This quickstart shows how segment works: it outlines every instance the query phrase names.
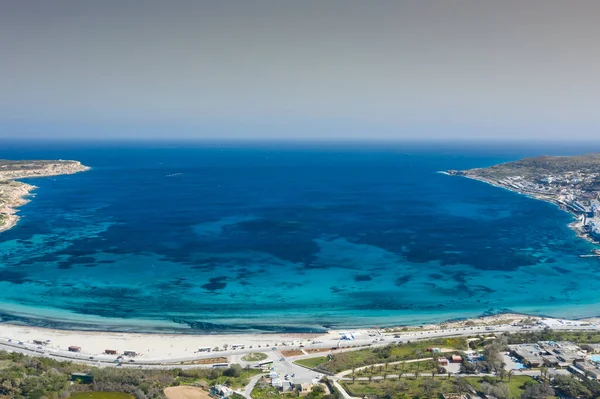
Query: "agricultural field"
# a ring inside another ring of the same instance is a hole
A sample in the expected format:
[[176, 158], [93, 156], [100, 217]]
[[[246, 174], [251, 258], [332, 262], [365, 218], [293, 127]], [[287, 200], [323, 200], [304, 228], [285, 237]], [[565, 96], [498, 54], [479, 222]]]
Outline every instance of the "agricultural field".
[[[320, 360], [317, 364], [312, 366], [326, 372], [335, 373], [374, 364], [382, 364], [396, 362], [406, 360], [420, 359], [432, 357], [432, 353], [427, 351], [427, 348], [438, 347], [448, 352], [443, 355], [448, 355], [455, 352], [458, 353], [468, 349], [466, 338], [444, 338], [438, 339], [412, 342], [408, 343], [392, 344], [378, 348], [369, 348], [352, 351], [333, 353], [327, 361]], [[298, 363], [309, 367], [306, 363]]]

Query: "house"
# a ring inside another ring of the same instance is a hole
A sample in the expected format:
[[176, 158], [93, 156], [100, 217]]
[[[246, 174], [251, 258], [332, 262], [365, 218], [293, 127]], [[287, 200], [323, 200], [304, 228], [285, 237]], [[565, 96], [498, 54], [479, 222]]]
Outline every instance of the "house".
[[585, 376], [585, 372], [573, 366], [568, 366], [567, 370], [573, 374], [581, 378], [584, 378]]
[[448, 359], [446, 358], [439, 358], [438, 361], [439, 365], [443, 366], [447, 366], [449, 363]]
[[117, 350], [107, 349], [106, 348], [104, 353], [110, 355], [115, 355], [117, 354]]
[[509, 346], [512, 355], [521, 361], [525, 366], [530, 367], [539, 367], [543, 362], [542, 355], [547, 353], [541, 349], [539, 345], [535, 344], [521, 344], [519, 345], [515, 345]]
[[303, 383], [301, 384], [295, 384], [295, 390], [297, 391], [300, 396], [305, 396], [312, 392], [314, 385], [309, 383]]
[[427, 348], [427, 351], [433, 353], [441, 353], [441, 349], [439, 348]]
[[590, 379], [598, 381], [599, 379], [600, 381], [600, 370], [596, 369], [592, 369], [594, 370], [589, 370], [586, 372], [586, 376]]
[[281, 388], [283, 387], [283, 381], [279, 378], [273, 378], [271, 382], [272, 387]]
[[565, 345], [552, 349], [553, 354], [557, 357], [562, 365], [568, 365], [573, 364], [576, 362], [582, 362], [586, 360], [586, 354], [576, 347], [575, 348]]
[[94, 380], [93, 376], [89, 373], [72, 373], [71, 376], [71, 381], [83, 384], [90, 384], [94, 382]]
[[585, 362], [575, 362], [574, 364], [575, 368], [576, 368], [582, 372], [588, 378], [594, 380], [599, 380], [600, 378], [600, 370], [596, 368], [595, 364], [592, 363], [587, 361], [583, 361]]
[[587, 344], [587, 346], [591, 348], [593, 353], [600, 353], [600, 344]]
[[213, 396], [217, 398], [226, 398], [232, 395], [235, 392], [231, 389], [223, 385], [216, 385], [210, 388], [210, 392], [211, 396]]
[[294, 385], [289, 381], [284, 381], [279, 389], [279, 391], [285, 393], [289, 393], [294, 391]]
[[553, 355], [543, 355], [542, 358], [545, 366], [550, 367], [556, 367], [561, 366], [562, 362], [561, 361], [557, 356]]
[[77, 346], [69, 346], [68, 349], [68, 351], [73, 352], [81, 352], [81, 347]]
[[463, 360], [462, 356], [458, 355], [454, 355], [451, 357], [451, 361], [454, 363], [462, 363], [463, 361]]

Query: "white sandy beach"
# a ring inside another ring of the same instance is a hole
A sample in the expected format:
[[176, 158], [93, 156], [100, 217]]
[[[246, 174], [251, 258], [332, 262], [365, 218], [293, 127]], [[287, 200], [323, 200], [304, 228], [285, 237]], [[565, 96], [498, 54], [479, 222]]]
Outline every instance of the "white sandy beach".
[[[144, 358], [151, 359], [162, 359], [172, 357], [182, 357], [191, 355], [200, 348], [223, 348], [225, 344], [229, 346], [243, 344], [248, 348], [252, 345], [254, 348], [285, 344], [289, 345], [309, 342], [313, 340], [332, 340], [340, 335], [334, 331], [326, 334], [234, 334], [210, 335], [164, 334], [124, 333], [112, 332], [93, 332], [69, 330], [61, 330], [33, 327], [4, 324], [0, 324], [0, 338], [31, 343], [35, 340], [43, 341], [50, 340], [48, 347], [56, 349], [67, 350], [69, 346], [80, 346], [82, 353], [93, 355], [103, 354], [106, 349], [117, 350], [119, 354], [125, 351], [134, 351]], [[218, 352], [214, 352], [215, 356], [218, 356]]]
[[[149, 360], [192, 356], [200, 348], [218, 348], [222, 350], [226, 344], [230, 349], [233, 345], [244, 345], [246, 349], [263, 349], [274, 346], [310, 345], [314, 341], [332, 344], [340, 338], [340, 331], [332, 330], [326, 333], [310, 334], [265, 333], [192, 335], [188, 334], [159, 334], [61, 330], [6, 324], [0, 324], [0, 338], [31, 343], [35, 340], [42, 341], [50, 341], [48, 348], [67, 350], [69, 346], [80, 346], [82, 353], [93, 355], [103, 354], [106, 349], [116, 350], [119, 354], [126, 350], [137, 352], [141, 358]], [[412, 331], [416, 329], [424, 331], [438, 330], [442, 328], [456, 328], [468, 325], [497, 325], [520, 321], [528, 316], [514, 314], [503, 314], [494, 316], [470, 319], [437, 325], [412, 326], [407, 328]], [[357, 335], [366, 338], [372, 330], [352, 329]], [[382, 330], [392, 333], [404, 327], [399, 327]], [[215, 357], [219, 356], [219, 352], [211, 352]], [[536, 321], [541, 317], [531, 317]]]

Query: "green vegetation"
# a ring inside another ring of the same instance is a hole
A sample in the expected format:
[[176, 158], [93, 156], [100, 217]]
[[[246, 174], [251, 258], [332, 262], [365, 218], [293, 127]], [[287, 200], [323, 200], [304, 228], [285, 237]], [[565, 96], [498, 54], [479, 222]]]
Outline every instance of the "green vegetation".
[[[248, 384], [250, 378], [261, 371], [253, 369], [244, 370], [238, 365], [233, 365], [227, 369], [147, 370], [127, 368], [92, 368], [66, 361], [58, 361], [54, 359], [31, 357], [18, 353], [9, 353], [0, 351], [0, 398], [23, 399], [56, 399], [70, 397], [79, 399], [88, 398], [98, 399], [102, 398], [113, 399], [129, 398], [142, 399], [164, 398], [163, 391], [166, 387], [193, 383], [199, 385], [209, 386], [220, 383], [237, 389]], [[88, 372], [94, 377], [91, 384], [69, 383], [73, 372]], [[86, 396], [93, 392], [94, 396]]]
[[[298, 397], [298, 392], [293, 392], [280, 394], [278, 389], [270, 386], [267, 378], [261, 378], [256, 385], [251, 393], [251, 397], [254, 399], [272, 399], [280, 397], [294, 398]], [[321, 385], [313, 386], [312, 391], [305, 396], [306, 399], [343, 399], [343, 396], [326, 379], [321, 380], [321, 382], [326, 384], [332, 392], [331, 394], [326, 394], [326, 389]]]
[[450, 349], [457, 352], [467, 350], [467, 344], [465, 338], [445, 338], [439, 339], [412, 342], [397, 344], [392, 344], [379, 348], [370, 348], [353, 351], [343, 352], [332, 354], [328, 362], [323, 362], [314, 368], [327, 372], [337, 373], [342, 371], [374, 364], [382, 364], [414, 359], [433, 357], [433, 355], [426, 350], [431, 347], [437, 347]]
[[251, 397], [254, 399], [269, 399], [276, 398], [280, 396], [278, 388], [273, 387], [269, 384], [265, 378], [263, 378], [257, 382], [251, 393]]
[[545, 329], [541, 331], [507, 334], [506, 337], [508, 344], [515, 344], [528, 343], [542, 341], [570, 341], [579, 344], [600, 343], [600, 332], [594, 331], [557, 331], [549, 329]]
[[261, 361], [267, 359], [268, 355], [264, 353], [257, 352], [253, 352], [247, 354], [242, 357], [242, 360], [249, 362]]
[[404, 375], [408, 374], [429, 375], [437, 375], [446, 373], [446, 369], [434, 360], [424, 360], [426, 361], [412, 362], [404, 362], [385, 365], [385, 364], [376, 366], [372, 365], [357, 369], [353, 373], [348, 375], [349, 378], [366, 378], [381, 377], [386, 378], [390, 375], [399, 376], [400, 378]]
[[240, 366], [234, 363], [230, 368], [222, 370], [220, 369], [206, 369], [202, 368], [182, 370], [178, 370], [177, 382], [180, 384], [193, 384], [207, 387], [219, 384], [234, 388], [241, 388], [247, 385], [252, 377], [262, 372], [256, 369], [244, 369]]
[[456, 386], [456, 380], [437, 378], [426, 377], [414, 379], [399, 379], [368, 383], [353, 383], [346, 381], [340, 382], [349, 395], [357, 397], [374, 396], [381, 398], [396, 398], [400, 399], [419, 398], [438, 398], [443, 393], [451, 393], [458, 392]]
[[135, 398], [131, 395], [122, 393], [112, 392], [79, 392], [81, 393], [76, 393], [69, 396], [69, 399], [132, 399]]
[[[530, 180], [534, 180], [551, 175], [559, 174], [563, 174], [567, 172], [576, 172], [596, 176], [600, 165], [600, 153], [595, 153], [576, 156], [540, 156], [496, 165], [485, 168], [478, 168], [462, 172], [495, 179], [500, 179], [510, 176], [522, 176]], [[588, 191], [598, 189], [598, 181], [594, 179], [591, 181], [582, 181], [574, 187]]]
[[327, 362], [329, 361], [329, 357], [323, 356], [319, 357], [316, 357], [304, 359], [297, 360], [293, 363], [306, 367], [311, 368], [315, 368], [322, 364]]
[[361, 397], [368, 396], [376, 396], [380, 398], [396, 398], [400, 399], [419, 398], [437, 398], [444, 393], [453, 393], [466, 394], [474, 387], [478, 392], [494, 396], [500, 399], [518, 399], [551, 398], [554, 394], [547, 384], [540, 384], [532, 378], [527, 376], [515, 376], [510, 379], [499, 380], [499, 378], [487, 377], [448, 378], [444, 377], [433, 378], [424, 376], [417, 378], [394, 379], [385, 381], [357, 382], [344, 381], [340, 383], [351, 396]]
[[587, 399], [598, 398], [600, 397], [600, 382], [588, 379], [581, 380], [577, 379], [570, 375], [566, 376], [557, 376], [552, 380], [553, 385], [558, 392], [563, 394], [563, 396], [568, 397]]
[[521, 398], [527, 383], [537, 383], [532, 377], [519, 375], [521, 376], [513, 376], [509, 379], [505, 377], [502, 381], [498, 378], [486, 377], [465, 377], [464, 379], [479, 392], [484, 392], [482, 389], [482, 384], [487, 384], [493, 386], [501, 384], [507, 387], [509, 395], [508, 397], [516, 399]]

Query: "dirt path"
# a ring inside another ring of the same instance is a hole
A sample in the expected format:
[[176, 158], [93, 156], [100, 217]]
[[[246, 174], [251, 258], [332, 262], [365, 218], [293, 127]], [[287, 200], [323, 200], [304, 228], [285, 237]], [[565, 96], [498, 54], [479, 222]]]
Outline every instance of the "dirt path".
[[212, 399], [208, 393], [204, 390], [200, 388], [188, 386], [177, 386], [173, 387], [165, 388], [164, 393], [168, 399]]

